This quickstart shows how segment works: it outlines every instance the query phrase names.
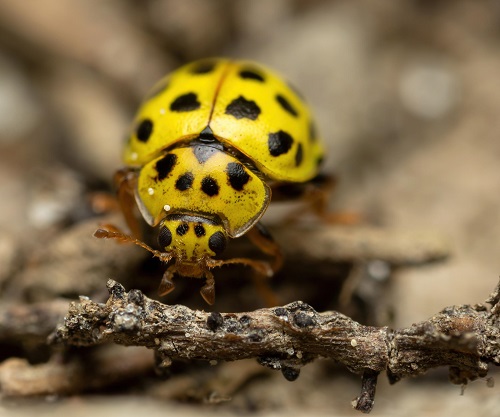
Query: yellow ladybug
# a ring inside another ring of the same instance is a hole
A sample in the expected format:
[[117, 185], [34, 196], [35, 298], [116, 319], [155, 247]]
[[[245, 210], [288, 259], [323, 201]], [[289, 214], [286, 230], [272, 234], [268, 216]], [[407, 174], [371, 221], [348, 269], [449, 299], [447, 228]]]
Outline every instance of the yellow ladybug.
[[[147, 223], [158, 230], [159, 250], [154, 250], [140, 241], [114, 229], [97, 231], [96, 236], [132, 241], [149, 250], [166, 262], [172, 261], [164, 275], [159, 289], [161, 296], [174, 290], [173, 274], [207, 279], [200, 293], [209, 304], [213, 304], [215, 296], [214, 279], [209, 269], [231, 263], [248, 264], [261, 274], [271, 276], [282, 264], [282, 252], [259, 221], [270, 203], [272, 192], [281, 199], [307, 195], [317, 175], [324, 153], [310, 111], [298, 94], [274, 72], [253, 62], [224, 59], [209, 59], [189, 63], [162, 79], [143, 103], [136, 116], [133, 130], [125, 148], [124, 159], [126, 167], [116, 174], [119, 202], [132, 233], [138, 237], [141, 231], [136, 213], [138, 209]], [[213, 259], [224, 250], [229, 239], [246, 235], [265, 253], [274, 257], [273, 263], [247, 258]]]

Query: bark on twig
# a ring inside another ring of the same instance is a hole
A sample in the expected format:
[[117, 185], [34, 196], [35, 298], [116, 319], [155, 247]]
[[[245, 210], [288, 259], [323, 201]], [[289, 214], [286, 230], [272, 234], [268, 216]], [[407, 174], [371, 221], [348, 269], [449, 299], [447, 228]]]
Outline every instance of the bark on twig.
[[344, 364], [351, 372], [363, 375], [363, 390], [353, 405], [360, 411], [368, 412], [372, 409], [377, 374], [386, 370], [390, 381], [394, 383], [405, 377], [419, 375], [434, 367], [449, 366], [452, 382], [460, 384], [487, 374], [488, 363], [500, 364], [499, 296], [500, 285], [487, 301], [493, 306], [489, 311], [484, 305], [448, 307], [428, 320], [404, 329], [395, 330], [362, 325], [337, 312], [318, 313], [311, 306], [299, 301], [284, 306], [243, 313], [223, 313], [198, 311], [179, 305], [169, 306], [147, 298], [140, 291], [134, 290], [127, 293], [122, 285], [110, 279], [108, 286], [110, 297], [105, 305], [83, 299], [72, 304], [64, 322], [52, 336], [52, 341], [79, 346], [91, 346], [109, 342], [125, 345], [144, 346], [154, 350], [162, 360], [161, 366], [168, 367], [173, 360], [222, 360], [229, 361], [256, 357], [261, 364], [281, 371], [289, 381], [297, 378], [302, 366], [318, 357], [328, 358]]

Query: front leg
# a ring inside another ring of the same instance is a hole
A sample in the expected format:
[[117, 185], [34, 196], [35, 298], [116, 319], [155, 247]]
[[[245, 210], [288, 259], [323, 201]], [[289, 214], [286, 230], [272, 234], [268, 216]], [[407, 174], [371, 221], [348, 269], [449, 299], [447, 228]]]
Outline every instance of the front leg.
[[273, 274], [279, 270], [283, 264], [284, 259], [284, 255], [278, 243], [276, 243], [272, 236], [265, 226], [262, 223], [258, 222], [247, 234], [248, 237], [254, 245], [255, 245], [263, 252], [273, 257], [273, 261], [271, 265], [272, 272]]
[[[274, 240], [272, 236], [262, 223], [258, 222], [247, 234], [250, 240], [263, 252], [270, 255], [274, 258], [270, 266], [273, 274], [279, 270], [282, 267], [284, 259], [284, 255], [278, 243]], [[281, 304], [279, 299], [270, 286], [268, 279], [270, 274], [254, 273], [252, 277], [257, 291], [264, 300], [266, 305], [269, 307], [275, 306]]]
[[209, 305], [213, 305], [215, 301], [215, 282], [213, 274], [209, 271], [205, 271], [205, 274], [206, 282], [202, 288], [201, 287], [200, 293], [204, 299]]
[[158, 293], [160, 296], [164, 296], [168, 294], [174, 290], [175, 286], [174, 282], [172, 280], [173, 276], [172, 267], [169, 267], [164, 273], [158, 289]]

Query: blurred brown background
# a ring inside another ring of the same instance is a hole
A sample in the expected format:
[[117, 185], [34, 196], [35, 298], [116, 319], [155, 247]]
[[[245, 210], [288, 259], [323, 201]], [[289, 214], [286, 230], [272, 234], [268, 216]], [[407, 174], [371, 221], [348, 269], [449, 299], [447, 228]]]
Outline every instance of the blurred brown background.
[[[482, 302], [494, 287], [500, 273], [500, 2], [496, 0], [415, 0], [411, 1], [369, 0], [143, 0], [39, 0], [35, 2], [0, 1], [0, 276], [7, 281], [19, 256], [44, 245], [61, 222], [83, 218], [84, 190], [110, 190], [112, 173], [120, 166], [121, 147], [134, 112], [142, 96], [163, 74], [190, 60], [208, 56], [243, 57], [260, 61], [286, 75], [305, 95], [313, 108], [329, 150], [325, 170], [337, 173], [342, 181], [332, 200], [332, 207], [361, 212], [372, 224], [411, 230], [433, 230], [449, 239], [454, 255], [447, 262], [401, 271], [394, 277], [391, 289], [395, 307], [395, 326], [404, 326], [422, 320], [448, 305]], [[464, 397], [438, 373], [415, 384], [408, 380], [395, 387], [380, 386], [374, 415], [473, 415], [496, 413], [499, 405], [498, 387], [488, 390], [482, 381], [468, 388]], [[349, 408], [349, 400], [356, 395], [356, 380], [340, 375], [324, 389], [315, 387], [315, 378], [324, 371], [321, 364], [306, 370], [294, 385], [276, 378], [272, 399], [260, 412], [292, 415], [305, 413], [355, 415]], [[180, 409], [176, 413], [234, 412], [230, 409]], [[23, 410], [0, 406], [0, 416]], [[155, 413], [161, 405], [147, 402], [145, 410]], [[295, 398], [285, 401], [285, 391], [294, 388]], [[104, 413], [110, 406], [107, 402], [96, 405]], [[136, 405], [126, 403], [130, 412]]]

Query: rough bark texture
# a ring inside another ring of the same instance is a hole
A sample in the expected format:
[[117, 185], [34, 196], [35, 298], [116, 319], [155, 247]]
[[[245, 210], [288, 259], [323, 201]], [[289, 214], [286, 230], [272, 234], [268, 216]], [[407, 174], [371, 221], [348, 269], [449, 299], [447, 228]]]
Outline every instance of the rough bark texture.
[[388, 328], [364, 326], [335, 311], [319, 313], [305, 303], [298, 301], [283, 306], [242, 313], [222, 313], [193, 310], [181, 305], [166, 305], [148, 298], [135, 289], [127, 293], [121, 284], [110, 279], [107, 286], [111, 296], [105, 304], [96, 303], [87, 298], [71, 303], [69, 312], [63, 323], [51, 337], [51, 341], [77, 346], [92, 346], [109, 342], [130, 346], [143, 346], [155, 350], [159, 358], [160, 367], [167, 367], [175, 360], [214, 360], [231, 361], [255, 357], [263, 365], [281, 371], [286, 379], [293, 380], [299, 376], [301, 367], [318, 357], [328, 358], [344, 364], [350, 371], [363, 375], [361, 395], [353, 402], [354, 408], [368, 413], [373, 405], [377, 375], [385, 370], [392, 384], [405, 377], [419, 375], [434, 367], [450, 366], [450, 378], [453, 383], [462, 384], [487, 374], [489, 363], [500, 364], [499, 300], [500, 286], [488, 299], [493, 308], [487, 309], [484, 305], [447, 307], [428, 320], [403, 329], [393, 330]]

